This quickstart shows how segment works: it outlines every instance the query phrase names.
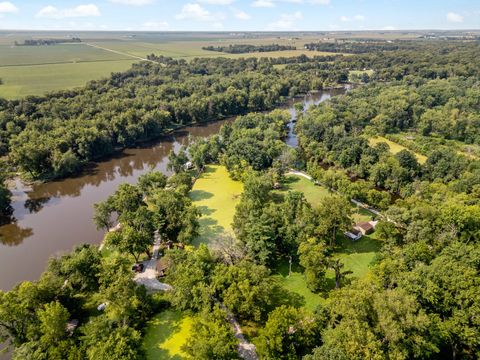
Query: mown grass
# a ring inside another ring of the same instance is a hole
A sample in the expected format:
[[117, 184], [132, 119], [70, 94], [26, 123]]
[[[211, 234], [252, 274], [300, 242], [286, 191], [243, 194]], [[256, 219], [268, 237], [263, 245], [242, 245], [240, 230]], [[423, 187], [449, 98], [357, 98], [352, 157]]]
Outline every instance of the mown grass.
[[[328, 295], [328, 290], [334, 289], [335, 283], [335, 275], [333, 270], [328, 270], [326, 274], [328, 287], [327, 291], [317, 294], [313, 293], [308, 287], [301, 266], [297, 263], [292, 264], [292, 271], [289, 276], [289, 265], [287, 260], [279, 263], [273, 276], [277, 280], [279, 285], [291, 295], [288, 296], [290, 305], [302, 307], [308, 311], [312, 311], [325, 300]], [[364, 236], [360, 239], [354, 242], [342, 235], [337, 236], [337, 245], [333, 254], [333, 259], [340, 259], [344, 266], [343, 270], [353, 272], [347, 278], [351, 280], [363, 277], [367, 275], [381, 246], [380, 242], [375, 238], [375, 234], [368, 236]], [[323, 198], [332, 194], [324, 187], [316, 185], [311, 181], [303, 177], [296, 175], [287, 175], [283, 190], [276, 193], [280, 196], [286, 192], [294, 190], [304, 193], [306, 200], [310, 202], [313, 206], [317, 206]], [[372, 214], [365, 209], [352, 205], [352, 208], [354, 212], [352, 218], [354, 222], [365, 221], [371, 220]]]
[[[401, 151], [407, 148], [399, 144], [380, 136], [376, 136], [378, 137], [373, 137], [369, 138], [369, 143], [372, 147], [373, 146], [379, 143], [386, 143], [389, 147], [390, 151], [392, 154], [396, 154]], [[422, 164], [426, 162], [427, 158], [427, 157], [421, 154], [417, 153], [414, 152], [415, 155], [419, 163]]]
[[227, 233], [232, 233], [231, 223], [232, 224], [236, 206], [240, 200], [240, 196], [243, 190], [243, 185], [241, 182], [232, 180], [224, 166], [213, 165], [209, 165], [195, 183], [191, 192], [190, 196], [194, 203], [202, 213], [200, 220], [200, 236], [195, 239], [193, 243], [198, 246], [200, 243], [210, 244], [217, 238]]
[[143, 346], [148, 360], [179, 360], [186, 359], [186, 355], [181, 349], [190, 335], [194, 319], [193, 317], [184, 312], [173, 310], [165, 310], [158, 314], [150, 320], [148, 322], [143, 342]]

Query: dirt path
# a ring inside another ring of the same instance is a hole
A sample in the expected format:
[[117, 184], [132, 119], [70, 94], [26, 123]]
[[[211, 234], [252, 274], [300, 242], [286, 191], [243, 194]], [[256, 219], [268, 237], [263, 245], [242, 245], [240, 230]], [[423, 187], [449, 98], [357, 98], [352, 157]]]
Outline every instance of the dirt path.
[[168, 291], [172, 290], [172, 286], [162, 282], [158, 281], [157, 276], [156, 265], [160, 246], [161, 238], [157, 231], [155, 234], [155, 240], [153, 248], [153, 255], [151, 259], [143, 262], [145, 268], [143, 272], [136, 274], [134, 280], [138, 285], [143, 285], [150, 291]]
[[259, 359], [257, 354], [255, 345], [247, 340], [243, 334], [240, 325], [235, 317], [226, 307], [223, 303], [219, 303], [220, 308], [227, 313], [227, 321], [230, 323], [234, 330], [234, 336], [239, 340], [238, 351], [241, 358], [247, 360], [257, 360]]
[[126, 56], [137, 59], [143, 61], [151, 62], [152, 63], [159, 64], [159, 63], [149, 59], [138, 56], [123, 52], [107, 48], [97, 45], [89, 43], [86, 43], [84, 42], [85, 45], [95, 48], [110, 52], [124, 56]]

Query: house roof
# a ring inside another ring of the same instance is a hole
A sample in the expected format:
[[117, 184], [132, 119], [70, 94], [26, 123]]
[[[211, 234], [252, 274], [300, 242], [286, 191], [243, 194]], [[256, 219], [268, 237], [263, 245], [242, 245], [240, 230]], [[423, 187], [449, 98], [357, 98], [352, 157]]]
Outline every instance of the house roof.
[[355, 227], [363, 229], [365, 231], [369, 231], [374, 229], [374, 226], [369, 222], [360, 222], [355, 224]]

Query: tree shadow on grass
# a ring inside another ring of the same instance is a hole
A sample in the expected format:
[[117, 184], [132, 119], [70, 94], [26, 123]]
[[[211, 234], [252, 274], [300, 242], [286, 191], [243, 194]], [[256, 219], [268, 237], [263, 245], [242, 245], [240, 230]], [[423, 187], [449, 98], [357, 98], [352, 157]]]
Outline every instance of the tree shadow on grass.
[[343, 236], [337, 238], [337, 246], [334, 251], [339, 254], [345, 254], [366, 253], [379, 252], [382, 245], [381, 241], [375, 239], [370, 236], [362, 236], [359, 240], [355, 241], [348, 239]]
[[197, 206], [197, 209], [201, 212], [202, 216], [209, 216], [213, 214], [216, 210], [211, 208], [207, 206]]
[[200, 218], [199, 221], [200, 227], [199, 236], [193, 240], [193, 245], [198, 246], [203, 243], [208, 245], [212, 240], [217, 238], [225, 232], [225, 227], [218, 225], [218, 221], [212, 218], [206, 217], [208, 218]]
[[275, 284], [270, 296], [272, 307], [273, 308], [284, 305], [292, 306], [296, 308], [301, 308], [306, 304], [305, 299], [302, 295], [296, 293], [283, 288], [279, 282], [278, 284]]
[[192, 190], [190, 193], [190, 195], [193, 201], [199, 201], [209, 199], [213, 197], [214, 195], [215, 194], [202, 190]]

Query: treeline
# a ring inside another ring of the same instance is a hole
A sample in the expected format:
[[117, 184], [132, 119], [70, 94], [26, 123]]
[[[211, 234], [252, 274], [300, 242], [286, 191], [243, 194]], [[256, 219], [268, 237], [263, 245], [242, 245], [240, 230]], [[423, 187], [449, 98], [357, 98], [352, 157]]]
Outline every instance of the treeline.
[[203, 50], [221, 52], [235, 54], [247, 53], [260, 52], [268, 52], [281, 51], [296, 50], [296, 46], [286, 45], [273, 44], [265, 45], [260, 45], [238, 44], [231, 44], [227, 46], [208, 46], [202, 47]]
[[394, 51], [403, 49], [407, 46], [401, 44], [397, 41], [393, 42], [381, 41], [373, 42], [369, 41], [367, 42], [347, 41], [342, 42], [337, 41], [333, 42], [326, 42], [308, 43], [304, 45], [305, 49], [312, 51], [319, 51], [339, 53], [343, 53], [360, 54], [372, 52], [383, 51]]
[[281, 72], [273, 68], [269, 62], [252, 59], [195, 59], [190, 62], [180, 61], [170, 61], [167, 67], [150, 63], [141, 63], [122, 73], [115, 73], [108, 79], [92, 82], [82, 89], [54, 93], [43, 97], [29, 97], [21, 100], [0, 102], [0, 155], [8, 154], [10, 161], [24, 173], [34, 179], [46, 179], [69, 175], [79, 170], [84, 163], [110, 154], [119, 148], [133, 145], [138, 142], [156, 137], [176, 127], [193, 123], [199, 123], [254, 111], [262, 111], [273, 107], [285, 97], [323, 87], [322, 79], [311, 78], [295, 72]]
[[75, 37], [67, 39], [27, 39], [22, 43], [15, 41], [15, 46], [36, 46], [49, 45], [53, 45], [65, 43], [80, 43], [82, 39]]

